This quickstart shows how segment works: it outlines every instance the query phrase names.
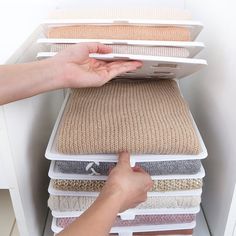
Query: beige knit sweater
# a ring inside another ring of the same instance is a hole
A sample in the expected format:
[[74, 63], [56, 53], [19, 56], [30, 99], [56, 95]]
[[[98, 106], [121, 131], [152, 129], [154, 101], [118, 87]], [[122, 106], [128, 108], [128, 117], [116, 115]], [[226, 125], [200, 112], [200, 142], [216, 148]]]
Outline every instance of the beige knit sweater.
[[177, 83], [172, 80], [165, 80], [130, 82], [116, 82], [108, 83], [99, 88], [74, 89], [67, 104], [58, 130], [56, 143], [57, 149], [60, 153], [71, 154], [80, 154], [117, 153], [125, 150], [137, 154], [198, 154], [200, 150], [199, 142], [195, 132], [187, 105], [180, 93]]
[[92, 39], [109, 39], [132, 40], [150, 40], [171, 41], [191, 41], [191, 35], [189, 29], [182, 27], [167, 27], [169, 26], [163, 27], [152, 26], [130, 25], [76, 25], [74, 26], [65, 26], [55, 27], [49, 28], [48, 33], [48, 38], [69, 38]]

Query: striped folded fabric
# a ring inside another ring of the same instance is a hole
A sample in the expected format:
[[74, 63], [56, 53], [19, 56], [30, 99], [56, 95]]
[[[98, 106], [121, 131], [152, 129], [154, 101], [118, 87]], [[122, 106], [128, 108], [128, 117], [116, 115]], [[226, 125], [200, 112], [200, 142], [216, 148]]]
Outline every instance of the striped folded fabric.
[[95, 24], [97, 25], [79, 25], [65, 26], [51, 27], [48, 29], [47, 36], [49, 38], [56, 38], [93, 39], [109, 39], [132, 40], [147, 40], [170, 41], [191, 41], [191, 34], [189, 29], [184, 27], [163, 26], [141, 25], [112, 25], [108, 24], [104, 25]]
[[192, 236], [193, 232], [193, 230], [192, 229], [189, 229], [185, 230], [178, 230], [164, 231], [154, 232], [150, 232], [134, 233], [133, 236], [143, 235], [141, 236]]
[[[196, 215], [194, 214], [177, 214], [171, 215], [173, 214], [170, 214], [166, 215], [140, 215], [136, 216], [134, 220], [121, 220], [120, 217], [117, 217], [113, 225], [113, 227], [123, 227], [132, 226], [151, 225], [158, 225], [173, 224], [177, 224], [190, 223], [196, 220]], [[56, 220], [56, 224], [58, 227], [65, 228], [75, 221], [78, 218], [69, 217], [67, 218], [59, 218]]]
[[[174, 230], [160, 231], [156, 232], [158, 231], [152, 232], [139, 232], [133, 233], [133, 236], [192, 236], [193, 232], [193, 230], [191, 229], [187, 229], [185, 230]], [[118, 234], [108, 234], [111, 236], [118, 236]]]
[[[72, 191], [76, 191], [87, 192], [89, 191], [94, 192], [100, 192], [105, 184], [105, 181], [101, 180], [69, 180], [53, 179], [51, 181], [53, 188], [58, 189], [56, 190]], [[181, 191], [198, 189], [202, 188], [202, 179], [172, 179], [168, 180], [154, 180], [153, 182], [153, 186], [151, 190], [152, 192], [156, 192], [177, 191]]]
[[[135, 207], [135, 209], [163, 209], [170, 208], [168, 209], [182, 208], [182, 209], [198, 207], [201, 201], [201, 197], [199, 196], [158, 196], [152, 197], [154, 196], [149, 196], [146, 201], [142, 203]], [[50, 196], [48, 200], [48, 204], [49, 208], [53, 211], [59, 211], [61, 212], [66, 211], [83, 211], [87, 210], [96, 199], [96, 197], [90, 196], [64, 196], [50, 195]]]
[[148, 80], [133, 82], [114, 82], [108, 83], [98, 88], [90, 88], [74, 89], [71, 94], [63, 114], [58, 130], [56, 141], [56, 148], [59, 153], [70, 154], [91, 154], [118, 153], [125, 150], [133, 154], [182, 154], [189, 155], [189, 159], [194, 159], [194, 155], [199, 154], [201, 149], [188, 107], [180, 92], [177, 82], [173, 80], [164, 79], [166, 80]]
[[[172, 57], [180, 57], [185, 58], [189, 57], [189, 52], [186, 48], [176, 47], [167, 47], [147, 46], [146, 46], [126, 45], [113, 44], [115, 45], [107, 45], [112, 48], [112, 53], [117, 54], [122, 54], [141, 55], [155, 56]], [[51, 47], [51, 52], [59, 52], [74, 44], [53, 44]]]
[[113, 8], [114, 7], [104, 8], [100, 7], [92, 8], [85, 8], [85, 7], [74, 10], [57, 10], [52, 12], [49, 16], [50, 19], [148, 19], [171, 20], [191, 20], [191, 15], [189, 11], [181, 9], [171, 8], [164, 8], [142, 7], [143, 8], [131, 6], [132, 7], [125, 6], [127, 7], [121, 8], [117, 7]]
[[[177, 175], [195, 174], [199, 172], [201, 167], [201, 160], [180, 160], [178, 161], [171, 161], [149, 162], [141, 162], [136, 164], [141, 167], [145, 170], [145, 171], [151, 175], [172, 175], [176, 174]], [[107, 176], [110, 169], [114, 167], [117, 163], [101, 162], [76, 161], [56, 161], [55, 166], [55, 170], [57, 173], [76, 174], [99, 175], [103, 175]]]

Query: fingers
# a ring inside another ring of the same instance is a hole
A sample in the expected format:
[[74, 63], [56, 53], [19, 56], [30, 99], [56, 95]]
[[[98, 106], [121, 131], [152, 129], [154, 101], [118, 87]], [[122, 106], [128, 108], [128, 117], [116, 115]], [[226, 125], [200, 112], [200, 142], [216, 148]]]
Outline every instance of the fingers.
[[86, 48], [87, 46], [88, 52], [89, 53], [98, 53], [103, 54], [110, 53], [112, 52], [112, 48], [106, 45], [99, 43], [85, 43]]
[[130, 71], [136, 70], [138, 67], [142, 66], [142, 63], [138, 61], [129, 61], [125, 62], [117, 61], [118, 62], [114, 62], [110, 65], [109, 65], [110, 63], [107, 64], [108, 71], [109, 75], [109, 79], [113, 78], [119, 75], [120, 74]]
[[119, 154], [119, 159], [117, 165], [121, 166], [125, 166], [130, 167], [130, 154], [127, 152], [122, 152], [120, 153]]

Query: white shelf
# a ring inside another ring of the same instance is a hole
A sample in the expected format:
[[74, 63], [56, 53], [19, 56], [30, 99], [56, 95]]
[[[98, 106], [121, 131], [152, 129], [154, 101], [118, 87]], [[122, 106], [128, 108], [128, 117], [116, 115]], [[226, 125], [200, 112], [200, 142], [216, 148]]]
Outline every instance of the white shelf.
[[[206, 223], [205, 218], [202, 211], [199, 212], [197, 216], [197, 225], [195, 229], [194, 228], [194, 232], [193, 236], [210, 236], [210, 234]], [[51, 229], [52, 217], [50, 212], [49, 214], [46, 225], [44, 235], [42, 236], [53, 236], [53, 233]]]

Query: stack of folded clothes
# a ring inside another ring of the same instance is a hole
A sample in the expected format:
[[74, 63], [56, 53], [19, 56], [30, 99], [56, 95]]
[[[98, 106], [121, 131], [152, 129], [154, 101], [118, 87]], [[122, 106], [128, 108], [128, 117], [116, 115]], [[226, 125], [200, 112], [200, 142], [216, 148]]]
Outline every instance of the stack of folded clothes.
[[[107, 158], [125, 150], [131, 153], [131, 157], [136, 156], [135, 163], [151, 175], [154, 184], [146, 201], [129, 211], [135, 215], [134, 219], [121, 218], [126, 212], [120, 214], [114, 222], [112, 235], [119, 235], [119, 230], [124, 228], [136, 235], [192, 235], [196, 222], [196, 215], [200, 209], [201, 191], [203, 183], [204, 171], [200, 159], [206, 157], [202, 140], [190, 112], [189, 108], [180, 91], [178, 83], [175, 79], [146, 78], [135, 81], [125, 80], [112, 81], [99, 88], [91, 88], [73, 89], [69, 91], [63, 106], [49, 143], [53, 146], [52, 161], [49, 173], [51, 179], [49, 189], [50, 196], [48, 203], [54, 217], [52, 229], [56, 234], [70, 224], [95, 201], [97, 195], [105, 184], [109, 172], [116, 164], [115, 160], [104, 161], [103, 156]], [[187, 27], [172, 25], [163, 26], [136, 24], [82, 24], [50, 26], [46, 36], [51, 39], [96, 39], [168, 41], [191, 41], [191, 30]], [[169, 57], [184, 59], [189, 57], [189, 51], [186, 47], [160, 46], [152, 46], [143, 44], [137, 45], [111, 44], [113, 53], [158, 57], [164, 58]], [[132, 12], [133, 18], [156, 20], [189, 20], [189, 13], [183, 11], [148, 9], [141, 11], [137, 9]], [[96, 18], [132, 19], [128, 12], [96, 10]], [[87, 10], [83, 12], [77, 12], [54, 14], [54, 18], [84, 19], [93, 16], [92, 11]], [[51, 43], [50, 52], [58, 52], [68, 47], [70, 43]], [[149, 226], [153, 227], [151, 231], [145, 230]], [[140, 226], [145, 226], [143, 231]]]

